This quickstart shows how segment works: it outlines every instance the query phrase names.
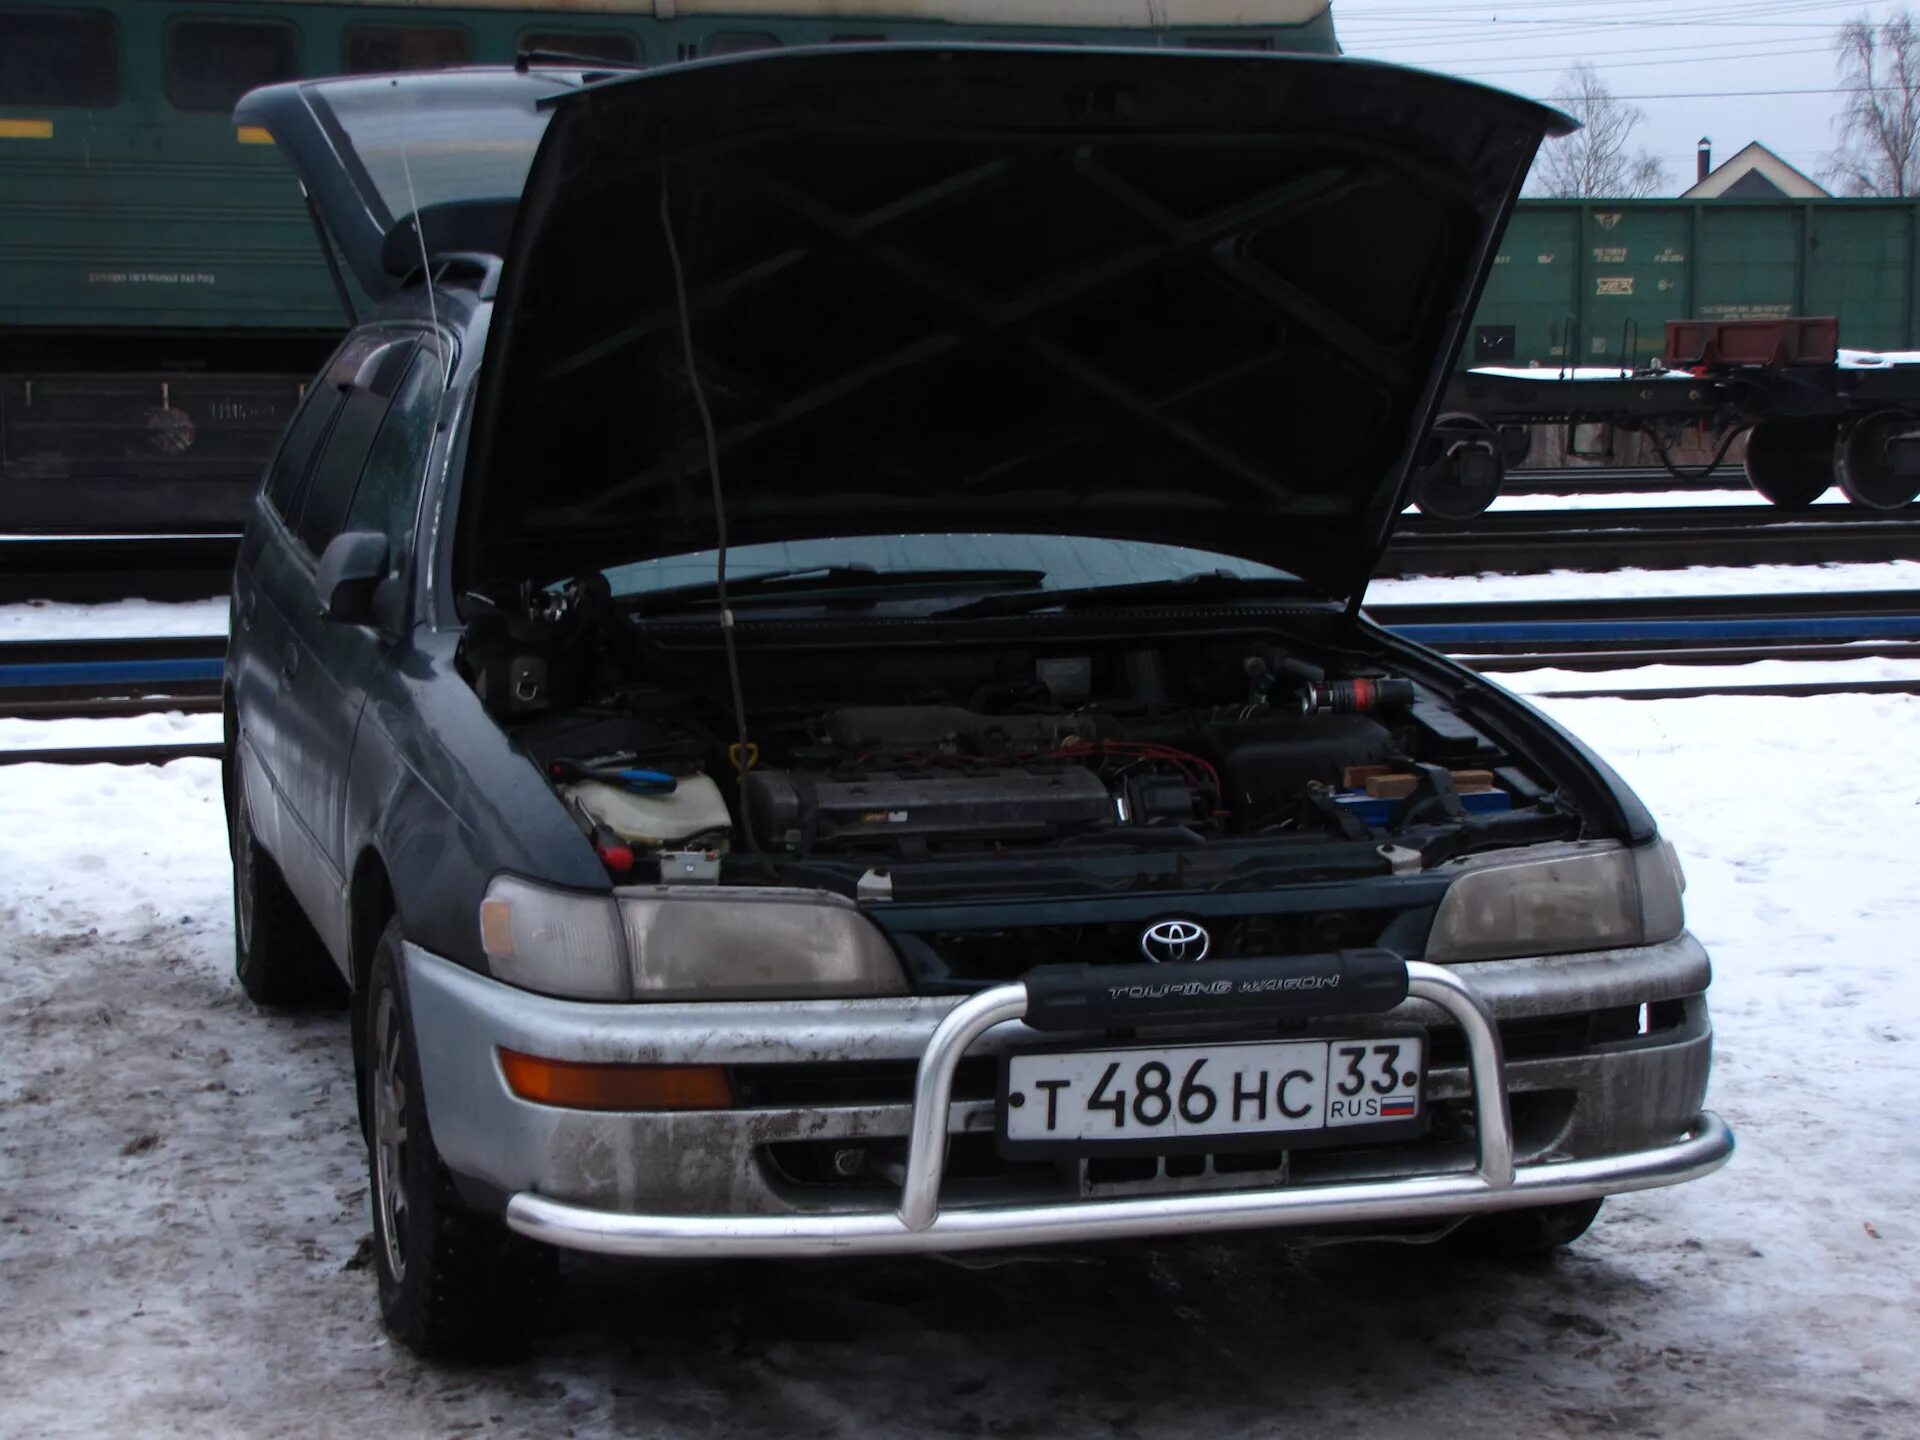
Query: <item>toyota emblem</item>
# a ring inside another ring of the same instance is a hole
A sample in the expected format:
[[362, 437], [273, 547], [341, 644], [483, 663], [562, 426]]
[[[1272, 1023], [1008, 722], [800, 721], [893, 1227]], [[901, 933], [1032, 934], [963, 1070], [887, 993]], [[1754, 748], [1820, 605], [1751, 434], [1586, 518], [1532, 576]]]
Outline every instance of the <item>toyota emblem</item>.
[[1154, 963], [1191, 963], [1203, 960], [1209, 952], [1211, 942], [1208, 930], [1193, 921], [1175, 919], [1157, 922], [1143, 931], [1139, 942], [1141, 951], [1147, 960]]

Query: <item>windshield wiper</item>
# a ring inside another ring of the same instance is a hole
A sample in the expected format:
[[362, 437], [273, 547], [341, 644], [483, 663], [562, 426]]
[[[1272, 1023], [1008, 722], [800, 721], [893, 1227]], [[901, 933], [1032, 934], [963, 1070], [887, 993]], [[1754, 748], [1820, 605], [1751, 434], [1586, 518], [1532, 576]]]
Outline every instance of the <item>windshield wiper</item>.
[[1277, 594], [1292, 594], [1317, 599], [1325, 598], [1317, 589], [1292, 576], [1251, 577], [1218, 570], [1194, 573], [1170, 579], [982, 597], [939, 612], [931, 618], [982, 618], [1056, 608], [1066, 609], [1217, 600], [1235, 601]]
[[[727, 588], [729, 603], [759, 598], [803, 598], [811, 600], [872, 602], [882, 592], [889, 600], [981, 591], [1032, 592], [1045, 581], [1045, 571], [1018, 569], [924, 569], [881, 571], [863, 563], [789, 568], [729, 579]], [[717, 603], [716, 586], [711, 580], [637, 593], [624, 598], [623, 604], [641, 612]]]

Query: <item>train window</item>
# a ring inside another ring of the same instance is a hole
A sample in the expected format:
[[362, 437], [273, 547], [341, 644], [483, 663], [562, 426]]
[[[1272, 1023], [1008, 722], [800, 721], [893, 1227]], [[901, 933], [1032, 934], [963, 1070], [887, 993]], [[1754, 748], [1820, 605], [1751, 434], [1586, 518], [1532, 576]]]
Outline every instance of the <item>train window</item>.
[[518, 39], [518, 49], [523, 52], [541, 51], [611, 62], [630, 63], [639, 62], [642, 53], [639, 43], [633, 36], [613, 31], [557, 30], [523, 32]]
[[120, 95], [119, 33], [116, 18], [102, 10], [63, 11], [0, 9], [0, 106], [37, 107], [102, 107], [116, 104]]
[[718, 56], [779, 48], [781, 43], [775, 35], [758, 32], [721, 32], [708, 37], [706, 53], [711, 56]]
[[466, 31], [454, 28], [366, 24], [353, 24], [346, 27], [343, 48], [344, 69], [348, 73], [430, 70], [467, 64], [471, 57], [471, 40]]
[[167, 98], [182, 110], [230, 112], [237, 100], [251, 88], [298, 77], [300, 40], [298, 29], [288, 23], [199, 19], [176, 20], [168, 29], [165, 84]]

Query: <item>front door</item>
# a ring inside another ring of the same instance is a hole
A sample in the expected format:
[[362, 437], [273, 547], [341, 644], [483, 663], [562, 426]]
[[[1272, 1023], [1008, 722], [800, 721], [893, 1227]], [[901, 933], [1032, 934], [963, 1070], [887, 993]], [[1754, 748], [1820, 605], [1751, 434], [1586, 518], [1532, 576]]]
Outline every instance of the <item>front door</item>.
[[360, 678], [387, 642], [376, 630], [324, 621], [314, 579], [319, 557], [344, 524], [364, 465], [422, 337], [411, 329], [362, 332], [361, 343], [344, 352], [325, 380], [339, 398], [331, 426], [303, 487], [284, 515], [284, 543], [277, 548], [284, 568], [263, 594], [274, 603], [273, 628], [279, 637], [277, 713], [270, 759], [284, 807], [280, 842], [290, 853], [281, 856], [288, 882], [336, 958], [345, 957], [343, 829], [348, 760], [365, 687]]

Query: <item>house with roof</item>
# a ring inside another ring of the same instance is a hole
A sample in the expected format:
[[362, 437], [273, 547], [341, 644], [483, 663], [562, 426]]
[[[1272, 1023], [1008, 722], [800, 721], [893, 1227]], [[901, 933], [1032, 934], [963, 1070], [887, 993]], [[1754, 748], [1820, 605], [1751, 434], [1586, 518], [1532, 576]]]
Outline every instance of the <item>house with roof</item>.
[[1703, 137], [1699, 143], [1696, 183], [1679, 197], [1686, 200], [1727, 199], [1804, 199], [1829, 197], [1831, 192], [1758, 142], [1751, 142], [1716, 168], [1712, 163], [1711, 139]]

